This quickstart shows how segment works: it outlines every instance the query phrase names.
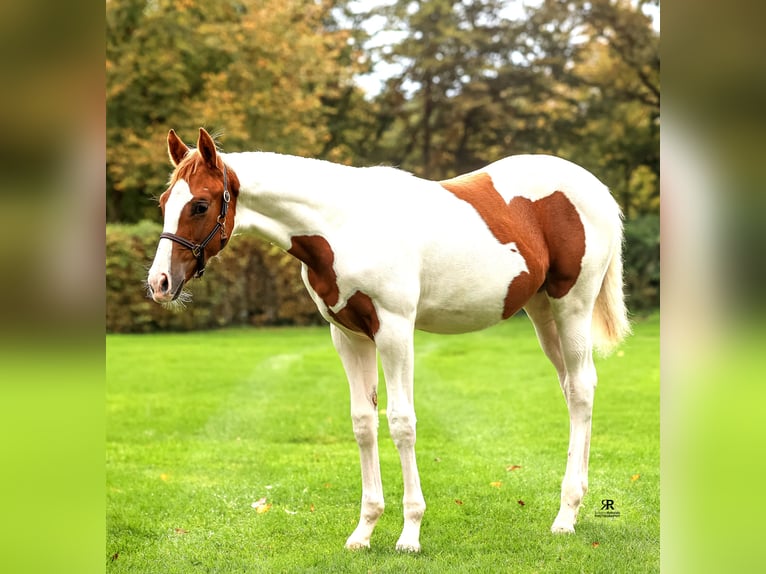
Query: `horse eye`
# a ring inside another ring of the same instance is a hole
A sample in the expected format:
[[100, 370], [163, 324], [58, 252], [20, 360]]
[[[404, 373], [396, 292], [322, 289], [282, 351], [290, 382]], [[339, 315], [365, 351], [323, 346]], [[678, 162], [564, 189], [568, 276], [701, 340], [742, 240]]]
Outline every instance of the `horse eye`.
[[208, 207], [208, 205], [204, 203], [196, 203], [192, 205], [192, 215], [198, 215], [203, 214], [207, 211]]

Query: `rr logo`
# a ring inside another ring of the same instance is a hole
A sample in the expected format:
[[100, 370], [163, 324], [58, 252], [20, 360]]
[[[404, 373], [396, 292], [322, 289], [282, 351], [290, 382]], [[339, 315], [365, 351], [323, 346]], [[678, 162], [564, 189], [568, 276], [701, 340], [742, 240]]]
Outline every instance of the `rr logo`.
[[614, 500], [610, 499], [602, 499], [601, 501], [602, 505], [601, 510], [614, 510]]

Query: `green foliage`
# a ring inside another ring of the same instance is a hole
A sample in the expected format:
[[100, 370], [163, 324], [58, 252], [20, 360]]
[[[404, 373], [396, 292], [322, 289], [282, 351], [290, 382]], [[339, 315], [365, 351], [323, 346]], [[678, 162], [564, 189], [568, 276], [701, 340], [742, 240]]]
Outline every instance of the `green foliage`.
[[379, 123], [375, 150], [361, 149], [367, 157], [389, 162], [427, 177], [442, 178], [477, 169], [490, 162], [515, 153], [548, 153], [565, 157], [590, 169], [613, 189], [627, 217], [658, 211], [659, 147], [659, 38], [649, 19], [634, 3], [623, 0], [614, 3], [606, 0], [566, 2], [547, 0], [527, 9], [524, 17], [517, 20], [506, 18], [509, 2], [486, 0], [468, 3], [446, 0], [413, 2], [400, 0], [384, 11], [391, 27], [409, 32], [402, 40], [380, 48], [381, 60], [398, 63], [401, 70], [375, 102]]
[[660, 300], [660, 221], [658, 215], [646, 215], [626, 222], [625, 227], [625, 242], [624, 261], [627, 302], [630, 308], [635, 311], [658, 308]]
[[221, 254], [209, 262], [204, 279], [191, 282], [187, 288], [194, 297], [188, 308], [171, 309], [157, 304], [147, 296], [145, 285], [146, 275], [156, 248], [161, 226], [153, 222], [145, 221], [135, 225], [107, 225], [106, 238], [106, 331], [120, 333], [171, 330], [207, 329], [229, 325], [308, 325], [324, 322], [313, 303], [306, 293], [300, 278], [300, 265], [294, 258], [257, 237], [245, 234], [236, 236]]
[[[348, 414], [348, 386], [326, 328], [232, 329], [201, 333], [108, 336], [106, 342], [106, 571], [151, 573], [244, 572], [595, 572], [634, 573], [659, 571], [659, 320], [656, 316], [639, 323], [618, 354], [597, 361], [599, 380], [593, 423], [589, 489], [573, 536], [553, 536], [549, 529], [558, 507], [560, 481], [565, 467], [569, 423], [554, 369], [541, 353], [530, 322], [519, 317], [482, 332], [451, 336], [417, 333], [415, 391], [418, 415], [418, 464], [428, 508], [424, 517], [421, 555], [398, 554], [393, 549], [402, 525], [402, 488], [399, 458], [387, 432], [385, 385], [379, 389], [381, 470], [387, 505], [367, 551], [349, 552], [342, 545], [358, 521], [360, 491], [358, 454]], [[597, 518], [601, 499], [614, 499], [620, 518]], [[260, 515], [251, 504], [264, 496], [272, 507]]]
[[165, 160], [165, 138], [170, 127], [182, 134], [194, 134], [201, 125], [216, 133], [225, 133], [227, 146], [233, 149], [263, 149], [347, 161], [350, 157], [347, 147], [328, 145], [333, 139], [330, 123], [334, 122], [343, 94], [350, 90], [352, 74], [361, 69], [350, 33], [334, 24], [333, 3], [310, 0], [249, 0], [214, 2], [155, 0], [114, 0], [107, 3], [107, 220], [127, 222], [158, 218], [151, 199], [163, 191], [169, 167]]

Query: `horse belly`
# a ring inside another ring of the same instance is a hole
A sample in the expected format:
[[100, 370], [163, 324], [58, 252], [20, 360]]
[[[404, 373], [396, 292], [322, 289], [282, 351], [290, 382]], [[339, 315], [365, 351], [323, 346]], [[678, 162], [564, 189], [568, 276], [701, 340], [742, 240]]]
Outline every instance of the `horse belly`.
[[482, 249], [468, 249], [453, 245], [445, 251], [443, 243], [437, 253], [433, 253], [424, 260], [421, 275], [421, 293], [417, 308], [416, 329], [437, 333], [451, 334], [475, 331], [491, 326], [503, 319], [504, 303], [513, 280], [521, 274], [528, 271], [526, 263], [513, 244], [502, 245], [495, 242], [487, 242]]

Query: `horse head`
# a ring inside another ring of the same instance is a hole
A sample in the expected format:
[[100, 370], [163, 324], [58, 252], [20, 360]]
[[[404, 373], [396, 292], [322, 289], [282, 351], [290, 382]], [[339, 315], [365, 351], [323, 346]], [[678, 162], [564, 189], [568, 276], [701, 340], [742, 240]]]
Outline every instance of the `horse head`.
[[201, 277], [208, 259], [215, 256], [226, 244], [233, 230], [237, 196], [239, 191], [239, 181], [234, 171], [227, 167], [218, 153], [213, 138], [201, 127], [196, 150], [190, 150], [172, 129], [168, 135], [168, 153], [174, 168], [168, 189], [162, 194], [159, 201], [164, 221], [159, 243], [147, 280], [150, 295], [156, 302], [169, 302], [178, 298], [185, 283], [195, 277]]

